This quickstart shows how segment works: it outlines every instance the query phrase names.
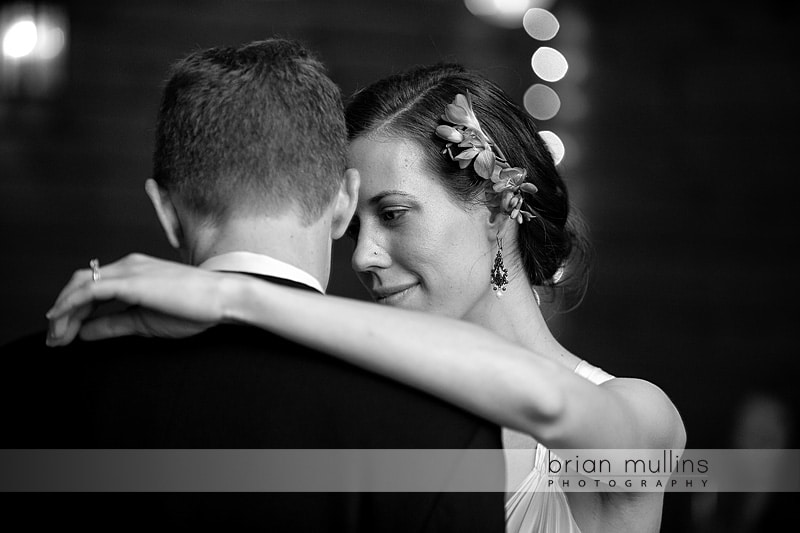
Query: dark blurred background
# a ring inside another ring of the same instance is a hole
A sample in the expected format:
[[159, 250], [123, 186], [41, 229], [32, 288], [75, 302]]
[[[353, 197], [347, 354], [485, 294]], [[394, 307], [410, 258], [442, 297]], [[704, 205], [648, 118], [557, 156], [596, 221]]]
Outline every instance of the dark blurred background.
[[[44, 314], [73, 270], [85, 267], [92, 256], [107, 264], [133, 250], [174, 259], [144, 193], [143, 182], [149, 176], [154, 122], [162, 83], [170, 63], [197, 48], [239, 44], [277, 34], [300, 39], [318, 51], [345, 95], [385, 75], [416, 65], [450, 59], [483, 71], [540, 118], [541, 129], [554, 132], [563, 142], [564, 154], [560, 167], [591, 230], [597, 259], [588, 295], [578, 310], [552, 319], [566, 347], [614, 374], [652, 379], [672, 397], [684, 416], [692, 449], [729, 446], [737, 407], [750, 391], [766, 390], [786, 406], [793, 421], [797, 412], [796, 376], [797, 229], [798, 72], [798, 4], [773, 0], [754, 2], [591, 2], [587, 0], [262, 0], [172, 2], [142, 1], [0, 3], [0, 31], [4, 37], [0, 71], [0, 219], [2, 233], [0, 342], [45, 326]], [[337, 246], [330, 293], [366, 297], [349, 268], [349, 243]], [[548, 20], [528, 15], [528, 30], [520, 25], [527, 8], [547, 8], [561, 24], [555, 38], [540, 41]], [[542, 46], [559, 51], [570, 67], [560, 80], [558, 57], [534, 73], [531, 57]], [[669, 496], [664, 529], [680, 531], [683, 509]], [[548, 99], [555, 92], [561, 101], [557, 114]]]

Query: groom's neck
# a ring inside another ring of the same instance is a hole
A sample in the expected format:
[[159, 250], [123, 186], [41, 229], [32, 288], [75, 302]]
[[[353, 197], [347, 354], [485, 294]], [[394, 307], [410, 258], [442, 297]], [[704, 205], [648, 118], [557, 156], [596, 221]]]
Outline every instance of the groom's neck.
[[188, 253], [187, 262], [197, 266], [211, 257], [231, 252], [242, 251], [266, 255], [297, 267], [311, 274], [322, 284], [323, 288], [327, 286], [330, 269], [331, 250], [330, 223], [323, 218], [313, 224], [304, 227], [301, 220], [292, 213], [278, 217], [246, 216], [227, 220], [221, 224], [200, 224], [188, 232], [186, 246]]

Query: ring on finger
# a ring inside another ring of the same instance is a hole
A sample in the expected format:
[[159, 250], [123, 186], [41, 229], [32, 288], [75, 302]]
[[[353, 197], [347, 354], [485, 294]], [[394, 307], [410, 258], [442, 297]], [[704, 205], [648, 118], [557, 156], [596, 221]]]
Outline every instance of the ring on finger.
[[89, 261], [89, 265], [92, 271], [92, 281], [97, 282], [100, 278], [99, 260], [96, 258]]

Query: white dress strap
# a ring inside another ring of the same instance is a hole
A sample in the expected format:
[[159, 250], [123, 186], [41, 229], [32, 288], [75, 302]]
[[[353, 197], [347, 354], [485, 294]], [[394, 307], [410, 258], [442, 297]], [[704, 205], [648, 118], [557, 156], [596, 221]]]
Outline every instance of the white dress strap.
[[614, 376], [606, 372], [600, 368], [592, 365], [585, 360], [581, 360], [575, 368], [574, 372], [584, 378], [595, 384], [599, 385], [614, 378]]

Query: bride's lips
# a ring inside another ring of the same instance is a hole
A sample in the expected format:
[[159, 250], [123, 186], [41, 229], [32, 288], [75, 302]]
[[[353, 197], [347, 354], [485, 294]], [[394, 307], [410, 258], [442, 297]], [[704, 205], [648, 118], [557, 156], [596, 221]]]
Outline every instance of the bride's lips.
[[384, 304], [395, 304], [399, 302], [407, 296], [411, 292], [413, 288], [417, 287], [419, 283], [416, 282], [387, 288], [375, 289], [371, 291], [376, 301], [376, 302]]

